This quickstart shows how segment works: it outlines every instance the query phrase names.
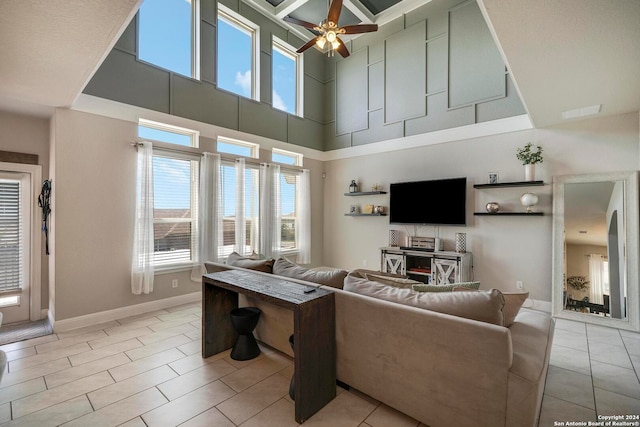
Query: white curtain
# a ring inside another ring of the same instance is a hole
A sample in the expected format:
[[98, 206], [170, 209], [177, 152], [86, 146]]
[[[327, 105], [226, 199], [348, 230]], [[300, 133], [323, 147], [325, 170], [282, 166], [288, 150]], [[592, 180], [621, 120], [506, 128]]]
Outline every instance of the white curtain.
[[280, 200], [280, 166], [275, 164], [260, 164], [260, 199], [259, 197], [261, 225], [260, 226], [260, 254], [267, 258], [276, 258], [280, 255], [281, 241], [281, 223]]
[[236, 193], [235, 226], [235, 234], [234, 251], [242, 255], [244, 255], [246, 251], [246, 224], [245, 201], [245, 161], [242, 157], [236, 160], [235, 166], [236, 176]]
[[137, 167], [136, 203], [131, 280], [132, 293], [138, 295], [143, 293], [147, 294], [153, 291], [154, 273], [153, 261], [154, 257], [153, 196], [153, 152], [152, 143], [144, 142], [138, 144]]
[[589, 278], [590, 282], [589, 287], [590, 291], [589, 301], [596, 304], [603, 304], [604, 302], [603, 294], [605, 293], [605, 287], [603, 271], [604, 264], [603, 261], [603, 256], [598, 254], [591, 254], [589, 257]]
[[311, 261], [311, 224], [310, 181], [310, 170], [304, 169], [301, 174], [297, 176], [296, 195], [296, 219], [297, 223], [295, 228], [296, 232], [296, 241], [298, 246], [297, 263], [304, 264], [309, 264]]
[[196, 235], [196, 251], [194, 257], [194, 266], [191, 273], [191, 281], [200, 282], [202, 275], [206, 273], [204, 261], [220, 262], [219, 249], [222, 245], [222, 211], [217, 199], [221, 193], [221, 165], [220, 154], [205, 152], [200, 163], [200, 178], [198, 198], [198, 229]]

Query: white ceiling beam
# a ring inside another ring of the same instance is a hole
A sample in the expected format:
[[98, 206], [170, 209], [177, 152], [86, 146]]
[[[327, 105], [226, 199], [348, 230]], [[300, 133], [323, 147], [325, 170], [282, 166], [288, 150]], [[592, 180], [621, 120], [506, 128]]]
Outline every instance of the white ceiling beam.
[[375, 16], [375, 22], [380, 26], [386, 24], [402, 15], [406, 14], [417, 8], [422, 6], [432, 1], [430, 0], [403, 0], [398, 3], [392, 6]]
[[265, 0], [242, 0], [247, 4], [255, 9], [268, 19], [286, 29], [302, 40], [310, 40], [311, 34], [297, 26], [291, 25], [281, 19], [276, 17], [276, 8], [270, 4]]
[[309, 0], [286, 0], [275, 7], [275, 15], [278, 19], [282, 19], [289, 14], [304, 5]]
[[375, 17], [360, 1], [356, 0], [344, 0], [343, 5], [357, 17], [363, 23], [371, 24], [375, 23]]

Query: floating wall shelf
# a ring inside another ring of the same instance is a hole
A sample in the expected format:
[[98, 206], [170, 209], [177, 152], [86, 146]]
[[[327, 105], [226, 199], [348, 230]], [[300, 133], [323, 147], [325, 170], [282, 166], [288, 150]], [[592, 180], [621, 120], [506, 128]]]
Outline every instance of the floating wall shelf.
[[529, 212], [531, 213], [523, 212], [499, 212], [495, 213], [483, 212], [475, 212], [474, 215], [479, 216], [542, 216], [545, 214], [542, 212]]
[[493, 184], [478, 184], [474, 185], [474, 188], [479, 189], [485, 189], [505, 187], [517, 187], [538, 186], [542, 186], [546, 184], [542, 181], [522, 181], [518, 182], [508, 182]]
[[358, 196], [375, 195], [388, 194], [384, 191], [372, 191], [368, 192], [354, 192], [344, 193], [345, 196]]

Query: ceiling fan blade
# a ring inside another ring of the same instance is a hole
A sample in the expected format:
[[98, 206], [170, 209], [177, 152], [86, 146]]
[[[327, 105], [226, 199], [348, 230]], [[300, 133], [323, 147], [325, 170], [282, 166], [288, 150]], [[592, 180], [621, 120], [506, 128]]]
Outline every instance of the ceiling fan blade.
[[341, 11], [343, 2], [342, 0], [333, 0], [331, 4], [328, 12], [327, 21], [333, 22], [337, 25]]
[[339, 41], [339, 44], [337, 48], [336, 49], [340, 55], [344, 58], [348, 57], [350, 54], [348, 50], [343, 41], [338, 37], [335, 38]]
[[309, 22], [290, 17], [291, 16], [285, 16], [283, 19], [284, 21], [301, 26], [313, 30], [318, 26], [315, 24], [309, 23]]
[[317, 36], [309, 41], [304, 45], [301, 47], [295, 52], [300, 53], [301, 53], [313, 46], [316, 42], [321, 36]]
[[361, 33], [374, 32], [378, 30], [378, 24], [360, 24], [358, 25], [346, 25], [340, 29], [345, 31], [340, 33], [347, 34], [356, 34]]

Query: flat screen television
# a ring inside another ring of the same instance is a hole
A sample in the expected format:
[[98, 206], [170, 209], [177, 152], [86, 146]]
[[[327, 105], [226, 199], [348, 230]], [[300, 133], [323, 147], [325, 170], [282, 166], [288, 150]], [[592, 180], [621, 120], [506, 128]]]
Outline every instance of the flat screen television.
[[453, 225], [462, 226], [466, 225], [466, 178], [454, 178], [434, 180], [394, 183], [390, 184], [390, 204], [389, 209], [390, 223], [405, 224], [440, 225]]

